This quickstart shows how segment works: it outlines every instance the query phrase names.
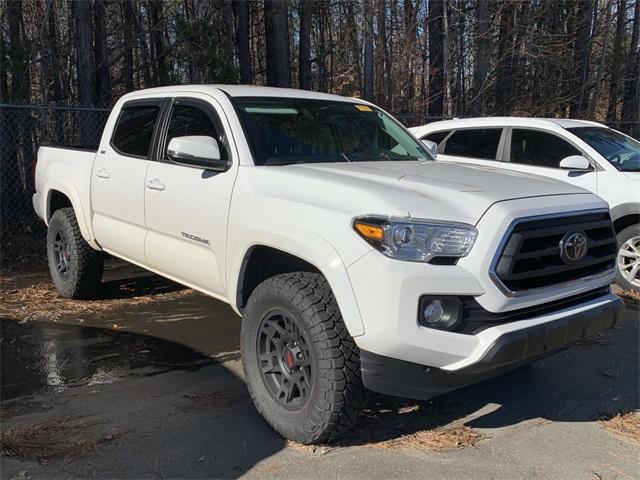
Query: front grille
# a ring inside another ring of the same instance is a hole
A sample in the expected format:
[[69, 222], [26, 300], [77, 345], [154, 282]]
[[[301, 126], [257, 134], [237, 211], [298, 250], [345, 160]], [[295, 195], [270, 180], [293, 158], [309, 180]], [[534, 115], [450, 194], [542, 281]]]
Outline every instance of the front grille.
[[[599, 211], [579, 215], [523, 219], [515, 223], [493, 269], [492, 273], [502, 285], [512, 293], [552, 286], [603, 273], [614, 268], [617, 249], [616, 239], [609, 212]], [[564, 260], [561, 254], [561, 241], [573, 232], [583, 233], [587, 240], [587, 254], [582, 259], [575, 261]]]

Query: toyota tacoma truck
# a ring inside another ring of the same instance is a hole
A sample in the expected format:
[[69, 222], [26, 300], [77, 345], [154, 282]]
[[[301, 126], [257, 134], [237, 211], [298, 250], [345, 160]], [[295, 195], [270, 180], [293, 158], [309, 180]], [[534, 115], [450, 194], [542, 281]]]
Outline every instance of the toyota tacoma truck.
[[99, 289], [106, 252], [230, 304], [243, 319], [240, 342], [246, 384], [257, 409], [279, 434], [298, 442], [313, 443], [335, 440], [357, 421], [368, 391], [424, 400], [518, 367], [562, 349], [621, 321], [622, 301], [609, 290], [615, 275], [616, 239], [606, 202], [579, 187], [518, 172], [435, 161], [424, 145], [388, 114], [363, 100], [287, 89], [202, 85], [149, 89], [122, 96], [108, 119], [97, 151], [45, 147], [39, 148], [33, 206], [48, 226], [47, 251], [52, 280], [62, 297], [87, 299]]

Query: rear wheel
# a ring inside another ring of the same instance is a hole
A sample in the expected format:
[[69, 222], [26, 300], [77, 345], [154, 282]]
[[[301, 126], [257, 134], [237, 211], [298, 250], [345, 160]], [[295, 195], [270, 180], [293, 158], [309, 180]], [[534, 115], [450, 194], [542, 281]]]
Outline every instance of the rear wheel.
[[47, 247], [48, 261], [51, 277], [57, 290], [65, 298], [86, 298], [95, 294], [101, 282], [103, 271], [104, 260], [102, 254], [89, 246], [82, 236], [74, 212], [72, 208], [63, 208], [55, 211], [50, 220], [47, 235]]
[[640, 291], [640, 225], [632, 225], [621, 231], [617, 236], [617, 240], [619, 247], [617, 258], [617, 270], [616, 283], [621, 287], [625, 289]]
[[246, 381], [255, 406], [271, 426], [286, 438], [303, 443], [319, 443], [336, 439], [356, 423], [365, 399], [365, 393], [360, 374], [359, 350], [347, 331], [332, 293], [325, 279], [319, 274], [300, 272], [278, 275], [265, 281], [254, 290], [245, 309], [241, 335], [241, 349]]

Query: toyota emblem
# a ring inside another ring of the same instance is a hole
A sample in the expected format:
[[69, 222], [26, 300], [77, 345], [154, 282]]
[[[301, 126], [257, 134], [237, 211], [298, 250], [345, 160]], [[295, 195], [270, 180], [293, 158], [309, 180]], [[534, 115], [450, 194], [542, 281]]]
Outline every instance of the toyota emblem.
[[560, 242], [560, 253], [563, 260], [567, 263], [573, 263], [578, 262], [584, 258], [588, 251], [588, 244], [586, 236], [583, 232], [569, 232], [564, 236]]

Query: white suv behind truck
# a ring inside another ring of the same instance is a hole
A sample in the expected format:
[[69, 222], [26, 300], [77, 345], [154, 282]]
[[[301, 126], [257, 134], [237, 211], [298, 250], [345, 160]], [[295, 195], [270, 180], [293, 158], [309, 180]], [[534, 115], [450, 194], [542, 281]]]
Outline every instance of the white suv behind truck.
[[360, 100], [303, 91], [251, 87], [198, 85], [149, 89], [125, 95], [116, 103], [96, 151], [44, 146], [38, 150], [34, 209], [48, 225], [47, 249], [52, 280], [63, 297], [87, 298], [99, 289], [105, 251], [226, 302], [242, 317], [241, 348], [245, 377], [254, 404], [268, 422], [284, 436], [303, 443], [322, 442], [338, 437], [357, 421], [367, 389], [400, 396], [425, 399], [517, 367], [563, 349], [581, 339], [619, 323], [623, 302], [609, 291], [615, 272], [616, 243], [607, 203], [593, 194], [568, 184], [512, 172], [433, 161], [426, 149], [397, 121], [373, 105]]
[[580, 120], [508, 117], [487, 117], [441, 121], [410, 129], [420, 140], [434, 142], [438, 146], [433, 151], [438, 160], [462, 162], [545, 176], [561, 180], [586, 189], [599, 195], [609, 204], [619, 246], [617, 258], [617, 282], [622, 288], [640, 290], [640, 142], [620, 132], [598, 123]]

